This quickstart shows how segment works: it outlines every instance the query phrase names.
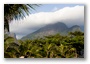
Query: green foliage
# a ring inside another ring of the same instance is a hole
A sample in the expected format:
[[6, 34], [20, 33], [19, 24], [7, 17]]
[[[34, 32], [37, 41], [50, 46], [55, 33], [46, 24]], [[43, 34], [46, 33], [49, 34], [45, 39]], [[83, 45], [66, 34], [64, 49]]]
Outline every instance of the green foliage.
[[4, 57], [7, 58], [14, 58], [12, 57], [16, 58], [17, 57], [17, 53], [19, 53], [19, 48], [18, 50], [19, 46], [19, 45], [15, 43], [15, 41], [13, 37], [12, 37], [6, 36], [8, 37], [4, 37]]
[[46, 38], [42, 38], [33, 40], [27, 40], [23, 41], [21, 40], [17, 41], [20, 43], [18, 44], [14, 43], [12, 39], [14, 39], [9, 37], [8, 37], [4, 39], [4, 57], [7, 58], [18, 58], [22, 56], [24, 56], [26, 58], [78, 58], [84, 55], [81, 54], [82, 49], [83, 51], [84, 49], [84, 33], [80, 32], [74, 32], [72, 33], [73, 32], [69, 33], [70, 34], [66, 36], [62, 36], [59, 34], [47, 36], [44, 37]]
[[19, 20], [17, 19], [23, 19], [25, 17], [27, 17], [25, 16], [30, 14], [32, 10], [36, 10], [34, 9], [40, 5], [34, 4], [4, 4], [4, 19], [8, 19], [6, 20], [10, 21], [14, 19], [17, 20], [15, 19]]

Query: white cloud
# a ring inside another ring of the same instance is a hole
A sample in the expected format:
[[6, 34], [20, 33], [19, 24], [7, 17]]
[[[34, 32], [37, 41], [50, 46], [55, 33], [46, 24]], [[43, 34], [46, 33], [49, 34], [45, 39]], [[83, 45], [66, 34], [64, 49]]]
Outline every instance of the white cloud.
[[77, 25], [75, 24], [79, 25], [83, 25], [84, 23], [84, 6], [77, 6], [73, 7], [66, 7], [62, 9], [60, 9], [56, 11], [52, 12], [41, 12], [33, 14], [32, 14], [28, 16], [23, 20], [18, 21], [14, 21], [11, 23], [10, 24], [10, 31], [16, 33], [18, 38], [21, 38], [22, 37], [21, 34], [24, 35], [28, 34], [40, 28], [40, 27], [50, 23], [54, 23], [58, 21], [60, 21], [61, 23], [61, 21], [65, 23], [69, 26], [70, 24], [70, 26], [73, 25]]

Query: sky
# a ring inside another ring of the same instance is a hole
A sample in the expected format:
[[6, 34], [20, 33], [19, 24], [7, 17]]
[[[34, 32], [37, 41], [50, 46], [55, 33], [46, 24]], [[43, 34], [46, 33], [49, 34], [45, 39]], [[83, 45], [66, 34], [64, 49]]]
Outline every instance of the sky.
[[27, 17], [21, 20], [17, 20], [19, 21], [13, 20], [10, 24], [10, 32], [15, 33], [18, 40], [19, 39], [23, 37], [23, 36], [28, 35], [28, 34], [33, 32], [44, 26], [48, 24], [59, 22], [63, 22], [64, 23], [69, 27], [74, 26], [72, 25], [77, 25], [84, 26], [84, 5], [82, 4], [42, 4], [39, 8], [38, 6], [34, 12], [34, 10], [30, 12], [33, 13], [28, 16], [25, 16]]

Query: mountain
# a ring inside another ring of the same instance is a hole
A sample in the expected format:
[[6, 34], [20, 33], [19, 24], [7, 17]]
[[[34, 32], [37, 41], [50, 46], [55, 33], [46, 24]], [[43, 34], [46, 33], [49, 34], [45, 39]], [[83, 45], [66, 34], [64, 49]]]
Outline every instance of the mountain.
[[68, 27], [67, 25], [61, 22], [56, 22], [58, 23], [50, 24], [49, 24], [43, 27], [32, 33], [28, 34], [28, 35], [21, 38], [22, 40], [29, 39], [42, 38], [43, 36], [52, 35], [59, 33], [62, 35], [67, 35], [68, 33], [68, 32], [81, 31], [81, 30], [80, 26], [76, 25], [73, 26], [69, 28]]
[[76, 25], [72, 26], [72, 27], [68, 29], [68, 33], [69, 32], [81, 31], [81, 30], [80, 26]]

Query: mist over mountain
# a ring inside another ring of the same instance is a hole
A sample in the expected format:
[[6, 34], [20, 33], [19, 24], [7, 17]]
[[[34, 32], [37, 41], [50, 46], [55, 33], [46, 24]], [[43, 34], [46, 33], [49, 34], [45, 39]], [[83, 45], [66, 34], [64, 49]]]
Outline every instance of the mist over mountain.
[[80, 27], [82, 31], [83, 33], [84, 31], [84, 26], [80, 26]]
[[54, 34], [60, 33], [62, 35], [67, 35], [69, 31], [70, 32], [79, 31], [83, 31], [80, 26], [76, 25], [73, 26], [69, 28], [66, 24], [61, 22], [56, 22], [58, 23], [49, 24], [41, 28], [36, 31], [25, 36], [21, 38], [22, 40], [29, 39], [42, 38], [45, 36], [52, 35], [56, 35]]

